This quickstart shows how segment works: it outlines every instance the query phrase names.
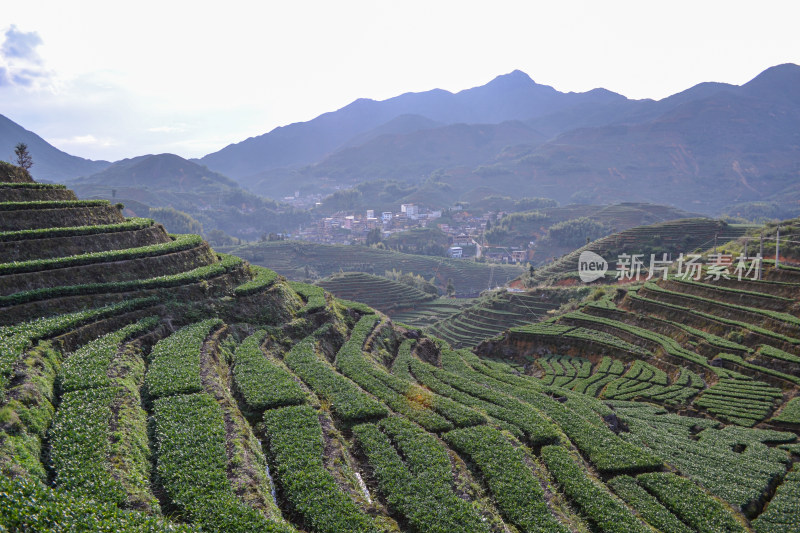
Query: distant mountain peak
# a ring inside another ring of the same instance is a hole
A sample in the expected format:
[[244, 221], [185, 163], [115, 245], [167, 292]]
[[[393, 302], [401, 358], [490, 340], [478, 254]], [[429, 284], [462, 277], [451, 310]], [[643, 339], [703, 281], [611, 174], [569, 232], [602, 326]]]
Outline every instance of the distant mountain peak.
[[786, 63], [768, 68], [759, 74], [742, 87], [746, 87], [752, 84], [759, 84], [766, 83], [773, 84], [796, 83], [800, 78], [800, 66], [792, 63]]
[[495, 77], [488, 85], [504, 84], [511, 85], [537, 85], [535, 81], [526, 73], [517, 69], [512, 72]]
[[800, 91], [797, 90], [800, 85], [800, 66], [792, 63], [786, 63], [780, 65], [774, 66], [767, 69], [741, 87], [742, 91], [746, 94], [750, 96], [766, 98], [777, 101], [786, 101], [796, 103], [800, 103]]

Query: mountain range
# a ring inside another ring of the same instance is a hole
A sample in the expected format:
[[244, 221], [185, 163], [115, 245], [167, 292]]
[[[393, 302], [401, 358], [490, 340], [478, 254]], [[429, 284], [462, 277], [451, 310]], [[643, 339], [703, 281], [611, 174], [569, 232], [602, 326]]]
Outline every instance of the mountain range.
[[478, 190], [491, 194], [547, 196], [564, 203], [633, 201], [665, 203], [713, 215], [732, 205], [754, 202], [775, 202], [796, 210], [800, 196], [796, 186], [800, 173], [800, 66], [787, 64], [771, 67], [743, 86], [706, 82], [661, 100], [633, 100], [600, 88], [584, 93], [563, 93], [535, 82], [520, 70], [500, 76], [483, 86], [455, 93], [439, 90], [406, 94], [384, 101], [361, 100], [305, 123], [293, 124], [230, 146], [199, 160], [211, 168], [233, 177], [260, 194], [284, 195], [296, 190], [333, 189], [375, 179], [393, 179], [425, 187], [426, 178], [448, 186], [456, 201]]
[[[769, 68], [744, 85], [705, 82], [661, 100], [634, 100], [603, 89], [568, 94], [538, 83], [519, 70], [499, 77], [482, 86], [454, 93], [439, 89], [402, 95], [382, 101], [362, 99], [306, 122], [291, 124], [226, 147], [194, 161], [258, 194], [271, 197], [291, 195], [294, 191], [325, 193], [379, 179], [396, 180], [417, 188], [416, 198], [455, 201], [492, 195], [549, 197], [564, 203], [658, 202], [697, 212], [716, 214], [733, 206], [759, 202], [776, 203], [791, 211], [800, 205], [800, 66], [787, 64]], [[61, 180], [94, 174], [108, 167], [109, 163], [76, 158], [64, 153], [2, 116], [0, 120], [0, 151], [22, 140], [35, 149], [36, 177]]]

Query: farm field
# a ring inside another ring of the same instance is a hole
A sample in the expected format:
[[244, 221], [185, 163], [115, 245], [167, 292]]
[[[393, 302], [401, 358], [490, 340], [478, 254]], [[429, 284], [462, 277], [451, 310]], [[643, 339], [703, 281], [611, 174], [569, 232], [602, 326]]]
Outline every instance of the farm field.
[[552, 312], [571, 299], [580, 298], [590, 291], [586, 288], [562, 289], [545, 288], [519, 292], [499, 291], [476, 300], [474, 304], [438, 321], [427, 328], [427, 332], [446, 341], [455, 347], [474, 347], [484, 340], [497, 335], [510, 328], [540, 321], [548, 317], [548, 312]]
[[609, 281], [616, 272], [616, 260], [621, 253], [642, 254], [649, 258], [650, 254], [655, 254], [658, 259], [665, 253], [675, 258], [681, 253], [693, 253], [697, 250], [706, 250], [714, 245], [716, 235], [718, 244], [722, 245], [745, 234], [749, 227], [706, 218], [690, 218], [670, 221], [627, 229], [592, 242], [536, 269], [534, 276], [527, 282], [528, 286], [577, 283], [578, 259], [582, 252], [589, 251], [596, 253], [608, 261], [609, 269], [605, 279]]
[[[38, 187], [27, 181], [0, 183], [0, 243], [15, 242], [0, 252], [0, 287], [4, 287], [0, 348], [0, 527], [6, 531], [431, 532], [773, 532], [791, 531], [797, 514], [797, 462], [800, 458], [797, 413], [800, 319], [794, 306], [800, 286], [782, 276], [780, 297], [751, 286], [747, 298], [734, 302], [729, 289], [658, 282], [586, 300], [570, 311], [535, 324], [519, 324], [470, 352], [420, 330], [405, 327], [367, 305], [339, 298], [319, 286], [289, 281], [274, 272], [216, 252], [198, 238], [171, 236], [156, 224], [124, 220], [117, 207], [103, 203], [73, 204], [62, 188]], [[505, 310], [485, 305], [461, 331], [482, 333]], [[13, 260], [56, 235], [62, 246], [37, 259]], [[533, 307], [537, 294], [498, 294], [498, 303]], [[4, 191], [37, 191], [33, 206], [4, 201]], [[96, 253], [75, 253], [72, 239], [95, 240]], [[144, 226], [153, 233], [123, 236], [112, 246], [108, 233], [140, 231]], [[581, 293], [550, 293], [559, 302]]]
[[317, 282], [316, 284], [340, 298], [361, 302], [385, 313], [392, 314], [398, 311], [411, 309], [430, 301], [436, 299], [436, 295], [427, 294], [414, 287], [386, 278], [358, 272], [347, 272], [333, 275]]
[[307, 243], [296, 241], [277, 241], [250, 244], [234, 248], [229, 252], [254, 264], [266, 267], [293, 280], [302, 280], [312, 277], [323, 278], [339, 272], [361, 272], [381, 276], [387, 271], [396, 270], [421, 276], [426, 279], [435, 278], [436, 284], [442, 291], [446, 290], [448, 280], [453, 280], [456, 295], [475, 295], [487, 289], [503, 286], [523, 273], [524, 269], [520, 266], [483, 263], [466, 260], [409, 254], [360, 246], [330, 245]]

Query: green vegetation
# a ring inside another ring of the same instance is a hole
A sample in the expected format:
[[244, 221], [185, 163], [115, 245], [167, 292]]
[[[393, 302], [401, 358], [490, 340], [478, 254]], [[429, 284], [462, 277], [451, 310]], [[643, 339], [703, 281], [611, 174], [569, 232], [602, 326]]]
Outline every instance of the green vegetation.
[[705, 391], [695, 400], [694, 405], [704, 408], [710, 412], [731, 422], [745, 426], [751, 426], [765, 418], [774, 405], [777, 399], [782, 397], [782, 390], [769, 386], [764, 383], [747, 379], [721, 379], [718, 383]]
[[415, 228], [408, 231], [393, 233], [383, 240], [383, 245], [389, 249], [405, 253], [444, 257], [446, 254], [448, 246], [448, 237], [439, 228], [435, 227]]
[[418, 289], [403, 283], [368, 274], [355, 272], [347, 272], [335, 274], [328, 278], [318, 281], [317, 284], [337, 297], [360, 302], [386, 313], [405, 308], [412, 308], [421, 303], [433, 299], [435, 295], [428, 294]]
[[611, 533], [616, 532], [622, 533], [649, 532], [649, 528], [635, 518], [633, 514], [601, 484], [588, 476], [583, 468], [572, 458], [567, 450], [559, 446], [547, 446], [542, 449], [542, 458], [551, 473], [567, 495], [595, 525], [603, 531]]
[[510, 328], [519, 327], [548, 318], [550, 313], [569, 300], [585, 296], [590, 291], [587, 287], [555, 289], [550, 288], [527, 292], [513, 293], [506, 291], [498, 291], [483, 296], [471, 306], [463, 308], [456, 313], [434, 324], [427, 329], [429, 333], [438, 337], [457, 347], [474, 347], [484, 340], [495, 336]]
[[[51, 287], [18, 292], [5, 296], [0, 296], [0, 307], [11, 306], [31, 302], [69, 296], [128, 292], [184, 286], [188, 284], [210, 279], [233, 271], [243, 266], [243, 261], [236, 256], [222, 255], [222, 259], [218, 262], [179, 273], [129, 281], [122, 281]], [[236, 290], [237, 296], [248, 293], [253, 287], [252, 285], [243, 291]], [[253, 280], [247, 283], [256, 283], [259, 290], [263, 288], [263, 284], [257, 282], [262, 278]]]
[[122, 510], [114, 505], [101, 502], [62, 490], [53, 490], [35, 481], [25, 479], [0, 477], [0, 491], [4, 495], [0, 500], [0, 523], [9, 531], [32, 531], [43, 532], [84, 531], [139, 533], [143, 531], [154, 533], [179, 533], [199, 531], [196, 527], [181, 525], [158, 518], [139, 513]]
[[91, 309], [49, 318], [41, 318], [30, 322], [0, 327], [0, 372], [0, 390], [4, 391], [13, 366], [26, 350], [32, 346], [34, 342], [67, 332], [92, 321], [120, 314], [153, 304], [157, 300], [141, 298], [127, 301], [95, 309]]
[[242, 532], [254, 530], [284, 532], [294, 531], [289, 526], [269, 520], [259, 512], [238, 500], [226, 475], [227, 459], [225, 449], [225, 425], [222, 410], [212, 397], [204, 393], [184, 395], [178, 395], [157, 400], [154, 406], [155, 437], [157, 462], [156, 471], [165, 491], [180, 513], [202, 526], [204, 530], [224, 532]]
[[[55, 476], [55, 485], [60, 488], [104, 502], [112, 503], [126, 507], [136, 502], [138, 507], [155, 507], [157, 502], [149, 490], [149, 451], [147, 444], [145, 414], [139, 406], [140, 400], [138, 393], [123, 387], [98, 387], [66, 393], [63, 397], [51, 429], [50, 460]], [[117, 427], [116, 436], [111, 424]]]
[[591, 241], [593, 241], [608, 234], [610, 230], [606, 225], [586, 217], [580, 217], [555, 224], [549, 227], [547, 231], [542, 237], [542, 244], [556, 245], [571, 248], [578, 248]]
[[691, 530], [659, 502], [657, 498], [650, 494], [630, 476], [619, 476], [609, 480], [609, 485], [618, 496], [639, 513], [643, 519], [658, 530], [667, 533], [691, 533]]
[[204, 241], [197, 235], [182, 235], [169, 242], [149, 245], [137, 248], [90, 253], [79, 255], [49, 259], [42, 259], [0, 264], [0, 275], [40, 271], [102, 263], [143, 258], [167, 254], [189, 249], [202, 245]]
[[797, 503], [800, 498], [800, 469], [795, 465], [787, 475], [763, 513], [753, 521], [754, 530], [758, 533], [788, 533], [797, 529]]
[[5, 189], [29, 189], [52, 190], [67, 190], [66, 186], [62, 184], [39, 183], [35, 182], [25, 183], [0, 182], [0, 188]]
[[441, 258], [408, 254], [362, 246], [328, 245], [291, 241], [276, 241], [245, 245], [235, 248], [230, 252], [255, 264], [269, 268], [290, 279], [307, 279], [306, 266], [321, 278], [343, 271], [363, 272], [379, 276], [393, 269], [405, 272], [412, 272], [428, 280], [432, 278], [439, 289], [444, 291], [448, 279], [457, 280], [456, 295], [469, 295], [507, 283], [523, 273], [523, 267], [508, 265], [496, 265], [456, 259]]
[[496, 429], [483, 426], [452, 431], [444, 435], [444, 439], [458, 452], [466, 455], [479, 469], [504, 516], [523, 532], [567, 532], [566, 528], [553, 517], [545, 503], [545, 498], [540, 481], [534, 472], [526, 463], [526, 459], [521, 447], [516, 447]]
[[783, 407], [778, 415], [772, 418], [773, 421], [782, 422], [793, 424], [800, 424], [800, 397], [796, 397], [792, 399]]
[[267, 335], [266, 331], [260, 330], [247, 338], [235, 349], [233, 373], [234, 384], [242, 396], [243, 401], [248, 410], [252, 412], [262, 412], [266, 409], [304, 403], [306, 394], [301, 387], [286, 370], [275, 361], [270, 359], [262, 351], [260, 346]]
[[171, 207], [160, 207], [158, 208], [150, 208], [147, 216], [164, 225], [167, 230], [171, 233], [184, 234], [203, 234], [203, 225], [189, 214], [175, 209]]
[[32, 239], [54, 238], [69, 237], [126, 231], [133, 231], [146, 228], [152, 226], [154, 223], [152, 219], [137, 218], [131, 218], [121, 223], [90, 226], [62, 227], [43, 228], [37, 229], [12, 231], [0, 232], [0, 242], [22, 241]]
[[218, 319], [210, 319], [183, 328], [177, 332], [158, 342], [153, 348], [150, 355], [150, 363], [145, 380], [145, 385], [150, 398], [159, 398], [179, 394], [200, 393], [203, 389], [201, 378], [201, 349], [206, 337], [212, 329], [220, 326], [222, 321]]
[[[730, 426], [720, 430], [718, 422], [697, 418], [686, 418], [669, 414], [659, 408], [631, 402], [615, 406], [615, 411], [631, 430], [623, 436], [626, 440], [648, 447], [678, 469], [684, 475], [705, 487], [719, 497], [743, 510], [751, 509], [775, 477], [782, 475], [786, 468], [787, 452], [767, 448], [766, 443], [794, 441], [796, 437], [790, 433], [768, 432]], [[744, 448], [741, 452], [733, 451]]]
[[323, 462], [324, 445], [322, 429], [316, 412], [308, 404], [270, 410], [265, 413], [264, 421], [269, 442], [269, 449], [276, 466], [276, 478], [294, 511], [302, 517], [303, 524], [312, 531], [335, 533], [346, 532], [372, 532], [377, 530], [371, 521], [337, 485], [336, 480], [325, 468]]
[[290, 282], [290, 287], [306, 300], [306, 304], [299, 312], [299, 314], [308, 314], [323, 309], [326, 305], [324, 290], [322, 288], [299, 282]]
[[4, 183], [33, 183], [33, 180], [30, 174], [26, 169], [5, 161], [0, 161], [0, 181]]
[[[535, 408], [548, 417], [565, 433], [581, 452], [585, 454], [600, 472], [605, 474], [648, 471], [661, 468], [664, 462], [660, 457], [628, 443], [612, 432], [604, 425], [600, 425], [544, 394], [535, 382], [525, 377], [518, 376], [494, 369], [478, 361], [471, 361], [460, 366], [462, 374], [474, 377], [474, 382], [491, 384], [493, 388], [504, 392], [527, 403], [531, 407]], [[592, 412], [590, 415], [595, 417], [597, 413]]]
[[527, 442], [534, 447], [553, 442], [558, 438], [558, 429], [543, 416], [541, 412], [531, 406], [465, 378], [416, 360], [411, 360], [411, 371], [418, 381], [436, 393], [450, 398], [458, 403], [484, 411], [487, 415], [500, 420], [516, 428], [518, 434], [524, 435]]
[[[8, 279], [24, 280], [0, 298], [5, 310], [0, 339], [0, 531], [307, 531], [311, 532], [592, 531], [783, 531], [796, 529], [797, 499], [799, 337], [795, 272], [764, 273], [783, 281], [707, 284], [663, 280], [651, 285], [545, 288], [524, 292], [487, 292], [459, 314], [439, 323], [442, 337], [481, 345], [473, 351], [458, 349], [420, 329], [389, 320], [364, 303], [339, 299], [319, 286], [288, 281], [273, 271], [214, 254], [196, 238], [178, 237], [196, 243], [197, 251], [83, 265], [70, 280], [50, 266], [82, 263], [84, 248], [114, 257], [135, 256], [138, 249], [176, 244], [148, 219], [95, 227], [92, 220], [122, 221], [117, 209], [108, 207], [4, 212], [21, 231], [4, 234], [3, 251], [23, 257], [51, 257]], [[401, 292], [381, 296], [394, 302], [428, 283], [415, 273], [460, 285], [458, 274], [440, 276], [451, 263], [439, 259], [433, 272], [393, 265]], [[433, 317], [457, 313], [463, 302], [437, 298], [411, 304], [407, 317], [426, 327]], [[1, 186], [13, 200], [71, 198], [68, 189]], [[596, 206], [567, 206], [561, 214], [568, 220], [597, 213]], [[123, 303], [101, 307], [101, 303], [126, 298]], [[36, 245], [53, 253], [34, 254]]]
[[38, 201], [16, 202], [0, 202], [0, 211], [11, 211], [41, 209], [58, 209], [69, 208], [88, 207], [107, 206], [111, 204], [106, 200], [64, 200], [62, 201]]
[[255, 274], [253, 279], [236, 287], [234, 293], [236, 296], [241, 297], [259, 292], [271, 287], [278, 278], [278, 274], [273, 271], [262, 267], [252, 266], [250, 267]]
[[434, 438], [410, 423], [399, 419], [387, 419], [379, 425], [362, 425], [354, 428], [354, 433], [371, 466], [381, 491], [386, 495], [388, 505], [404, 516], [414, 529], [440, 533], [447, 533], [455, 531], [470, 532], [489, 532], [488, 528], [474, 508], [455, 494], [452, 489], [452, 474], [450, 470], [450, 460], [444, 447]]
[[336, 366], [338, 370], [384, 403], [390, 408], [416, 422], [428, 430], [438, 432], [452, 429], [453, 425], [443, 417], [430, 409], [428, 398], [424, 395], [417, 402], [414, 396], [400, 393], [385, 382], [400, 381], [384, 370], [380, 369], [364, 357], [362, 348], [367, 336], [373, 329], [379, 320], [375, 315], [367, 315], [362, 317], [353, 329], [350, 338], [343, 344], [336, 357]]
[[140, 321], [103, 336], [83, 346], [69, 357], [62, 366], [60, 376], [60, 386], [63, 391], [69, 392], [85, 389], [110, 386], [114, 384], [124, 384], [118, 380], [109, 377], [109, 372], [122, 342], [126, 340], [155, 328], [159, 322], [158, 317], [149, 317]]
[[577, 281], [578, 271], [578, 260], [582, 251], [591, 251], [607, 259], [609, 263], [609, 271], [606, 275], [606, 280], [614, 278], [617, 268], [616, 259], [620, 254], [633, 252], [643, 254], [647, 259], [651, 253], [659, 257], [664, 253], [672, 253], [675, 257], [680, 253], [691, 253], [713, 241], [715, 235], [731, 235], [732, 238], [743, 233], [742, 229], [732, 227], [720, 221], [702, 218], [688, 218], [647, 225], [630, 224], [629, 228], [584, 245], [577, 249], [566, 248], [566, 255], [544, 266], [537, 268], [534, 276], [526, 279], [526, 285], [530, 287], [542, 284], [551, 285], [564, 280], [573, 279]]
[[357, 422], [385, 416], [389, 413], [383, 405], [369, 396], [351, 381], [335, 371], [330, 364], [317, 354], [316, 343], [316, 336], [312, 335], [295, 344], [285, 358], [285, 363], [296, 374], [317, 394], [324, 399], [330, 402], [332, 411], [335, 416], [346, 422]]
[[651, 473], [638, 475], [637, 479], [642, 485], [646, 489], [656, 496], [665, 506], [698, 532], [707, 533], [736, 532], [745, 532], [746, 528], [720, 503], [690, 481], [670, 473]]

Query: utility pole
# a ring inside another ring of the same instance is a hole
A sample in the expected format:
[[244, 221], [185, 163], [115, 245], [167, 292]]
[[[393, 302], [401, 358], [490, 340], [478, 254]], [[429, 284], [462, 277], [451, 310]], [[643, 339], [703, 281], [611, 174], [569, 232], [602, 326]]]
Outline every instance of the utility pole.
[[715, 232], [714, 241], [714, 254], [718, 253], [717, 252], [717, 235]]
[[776, 238], [776, 247], [775, 268], [777, 270], [779, 270], [779, 256], [780, 234], [780, 228], [778, 225], [777, 229]]
[[759, 256], [761, 259], [761, 264], [758, 272], [759, 280], [762, 280], [763, 264], [763, 233], [760, 233], [760, 241]]
[[749, 240], [750, 239], [746, 238], [744, 240], [744, 253], [745, 261], [748, 256], [748, 244]]

